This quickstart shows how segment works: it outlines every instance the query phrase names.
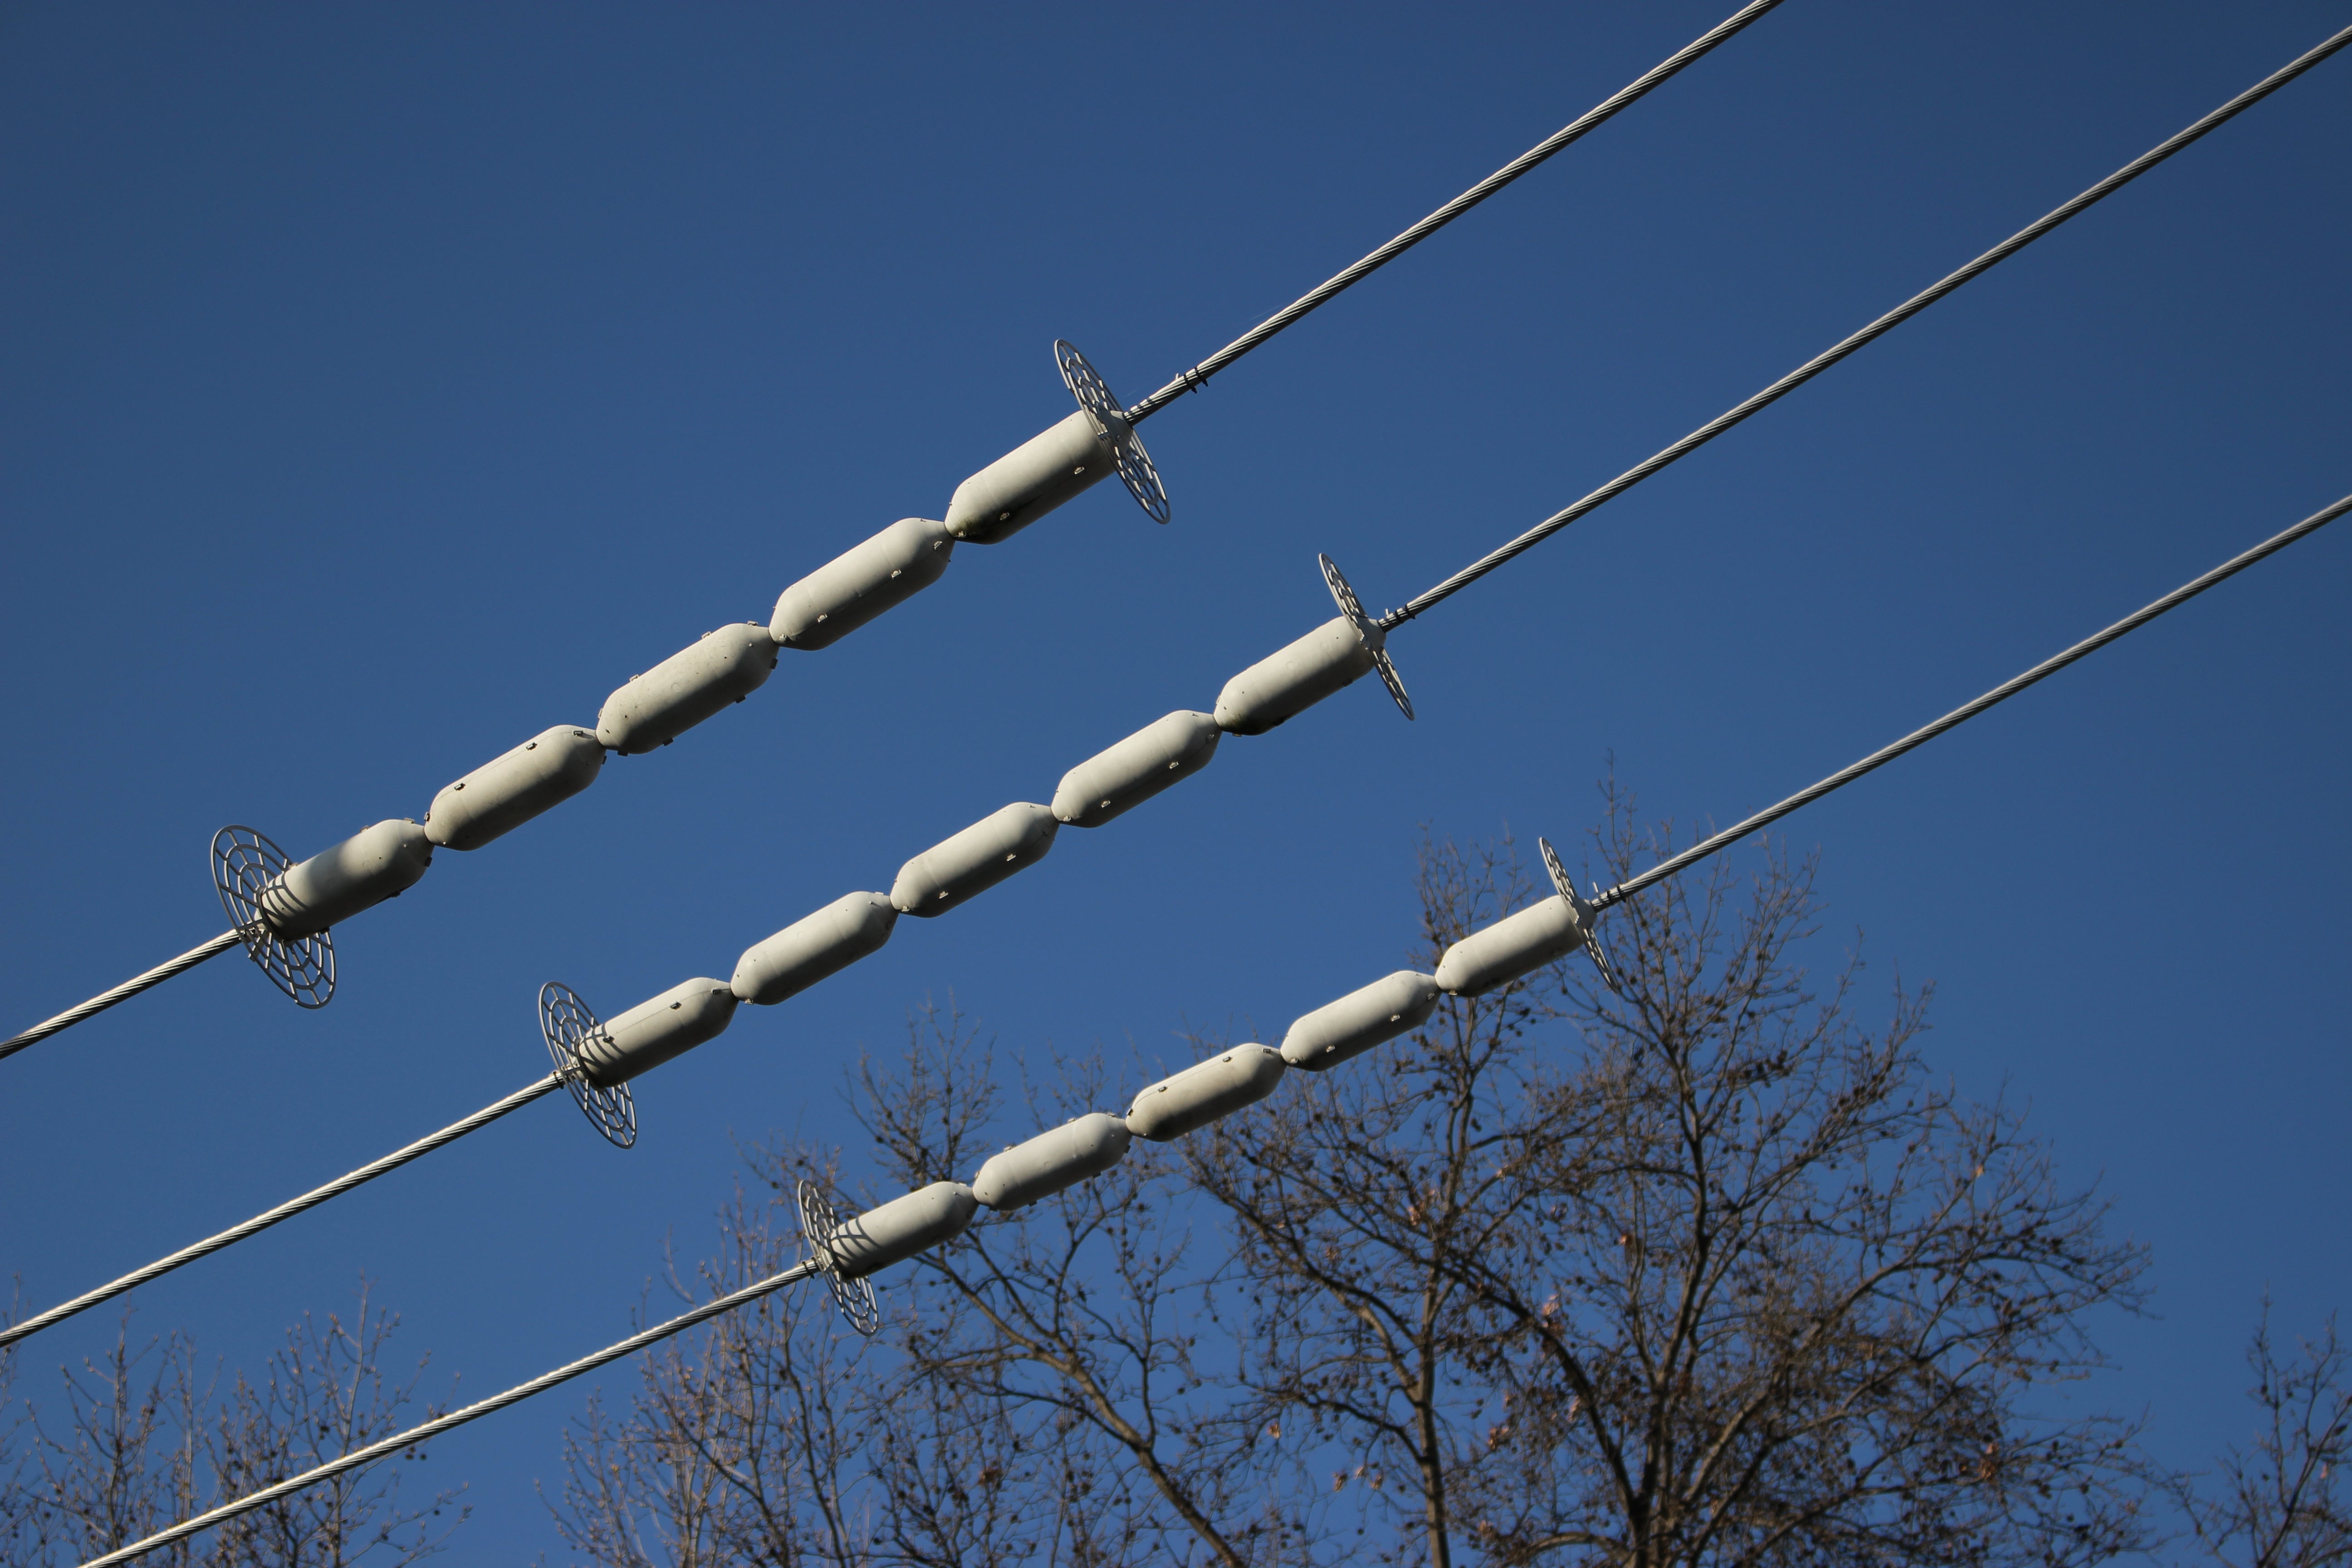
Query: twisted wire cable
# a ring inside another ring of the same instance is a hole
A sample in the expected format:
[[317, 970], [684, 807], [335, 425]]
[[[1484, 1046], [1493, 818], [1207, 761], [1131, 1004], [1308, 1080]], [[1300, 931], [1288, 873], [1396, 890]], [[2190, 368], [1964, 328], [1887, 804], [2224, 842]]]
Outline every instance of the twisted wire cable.
[[2197, 141], [2352, 43], [2352, 28], [2348, 26], [1940, 280], [1693, 432], [1381, 618], [1384, 629], [1415, 617], [1776, 401]]
[[1907, 735], [1800, 792], [1614, 886], [1592, 900], [1596, 910], [1617, 903], [1859, 778], [2012, 696], [2352, 510], [2352, 494], [2344, 498], [2098, 632]]
[[376, 1178], [462, 1137], [563, 1086], [562, 1075], [553, 1073], [465, 1118], [330, 1182], [64, 1303], [0, 1331], [0, 1348], [13, 1343], [184, 1266], [222, 1249]]
[[240, 945], [241, 932], [233, 929], [106, 992], [0, 1042], [0, 1060]]
[[82, 1568], [104, 1568], [129, 1561], [335, 1476], [386, 1458], [454, 1428], [496, 1412], [620, 1359], [822, 1270], [821, 1264], [814, 1258], [694, 1309], [593, 1353], [490, 1397], [449, 1413], [286, 1479], [86, 1563]]
[[1565, 127], [1317, 288], [1124, 411], [1129, 424], [1137, 424], [1188, 390], [1196, 390], [1211, 377], [1339, 293], [1392, 259], [1615, 115], [1778, 5], [1781, 0], [1755, 0]]

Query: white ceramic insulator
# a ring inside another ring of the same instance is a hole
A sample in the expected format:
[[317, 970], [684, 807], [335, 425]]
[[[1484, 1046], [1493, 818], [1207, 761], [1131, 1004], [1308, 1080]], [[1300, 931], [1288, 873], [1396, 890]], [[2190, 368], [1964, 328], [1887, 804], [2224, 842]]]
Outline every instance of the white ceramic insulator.
[[1373, 670], [1371, 652], [1349, 618], [1339, 616], [1233, 677], [1221, 691], [1213, 715], [1226, 731], [1248, 735], [1264, 733]]
[[1287, 1064], [1310, 1070], [1324, 1070], [1421, 1026], [1432, 1015], [1444, 992], [1435, 976], [1401, 970], [1296, 1019], [1285, 1037], [1280, 1052]]
[[1091, 416], [1081, 409], [964, 480], [953, 494], [944, 525], [956, 539], [984, 544], [999, 542], [1115, 472], [1118, 444], [1125, 439], [1126, 426], [1117, 420], [1108, 439], [1098, 430]]
[[601, 1087], [621, 1083], [661, 1065], [725, 1031], [739, 1003], [728, 984], [705, 976], [680, 984], [605, 1022], [598, 1034], [582, 1046], [581, 1053], [590, 1081]]
[[955, 540], [942, 522], [910, 518], [899, 521], [788, 587], [778, 599], [769, 630], [775, 643], [803, 650], [822, 649], [937, 581], [948, 567]]
[[411, 820], [384, 820], [291, 868], [263, 889], [257, 900], [268, 927], [279, 938], [292, 942], [322, 931], [356, 913], [399, 894], [420, 880], [431, 864], [434, 847], [424, 828]]
[[1010, 1211], [1051, 1195], [1117, 1164], [1130, 1146], [1130, 1130], [1119, 1118], [1098, 1112], [1083, 1116], [998, 1153], [984, 1163], [971, 1185], [977, 1202], [998, 1211]]
[[1049, 849], [1060, 825], [1048, 806], [1014, 802], [907, 862], [896, 878], [890, 900], [899, 911], [926, 917], [940, 914], [1043, 858]]
[[773, 669], [780, 650], [766, 628], [754, 622], [720, 627], [612, 692], [600, 711], [595, 736], [607, 748], [625, 755], [646, 752], [666, 742], [761, 687]]
[[826, 1247], [836, 1270], [845, 1279], [869, 1275], [957, 1236], [968, 1226], [978, 1206], [972, 1189], [956, 1181], [937, 1182], [847, 1220], [835, 1231]]
[[569, 724], [550, 729], [444, 787], [436, 796], [425, 820], [425, 832], [435, 845], [464, 851], [479, 847], [585, 789], [598, 778], [606, 750], [591, 731]]
[[885, 946], [899, 914], [886, 895], [870, 891], [845, 895], [746, 950], [735, 969], [730, 987], [739, 1000], [761, 1005], [777, 1004]]
[[1583, 945], [1587, 934], [1568, 900], [1557, 895], [1458, 941], [1446, 951], [1437, 969], [1437, 983], [1451, 994], [1474, 995], [1496, 987], [1571, 953]]
[[1179, 710], [1071, 769], [1061, 780], [1052, 804], [1053, 814], [1063, 823], [1089, 827], [1102, 825], [1204, 767], [1212, 759], [1223, 731], [1211, 714]]
[[1281, 1053], [1258, 1043], [1237, 1046], [1141, 1090], [1125, 1121], [1133, 1135], [1155, 1142], [1167, 1142], [1265, 1098], [1279, 1085], [1286, 1065]]

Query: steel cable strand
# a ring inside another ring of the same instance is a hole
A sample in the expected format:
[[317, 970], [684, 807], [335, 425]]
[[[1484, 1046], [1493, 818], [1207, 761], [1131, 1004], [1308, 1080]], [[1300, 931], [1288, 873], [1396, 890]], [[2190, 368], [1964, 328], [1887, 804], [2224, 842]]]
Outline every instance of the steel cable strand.
[[1780, 4], [1782, 0], [1756, 0], [1555, 133], [1348, 268], [1123, 412], [1129, 425], [1139, 423], [1188, 390], [1196, 390], [1211, 377], [1339, 293], [1387, 263], [1615, 115]]
[[820, 1271], [820, 1265], [812, 1259], [694, 1309], [595, 1352], [478, 1402], [431, 1420], [180, 1523], [141, 1541], [86, 1562], [81, 1568], [102, 1568], [129, 1561], [335, 1476], [383, 1459], [447, 1431], [520, 1402], [580, 1375], [597, 1369]]
[[0, 1348], [13, 1343], [194, 1261], [221, 1250], [447, 1144], [562, 1087], [562, 1076], [552, 1074], [461, 1120], [330, 1182], [74, 1299], [0, 1331]]
[[1897, 758], [2084, 657], [2352, 510], [2352, 494], [2344, 498], [2098, 632], [1907, 735], [1769, 807], [1604, 891], [1591, 901], [1597, 910], [1617, 903]]
[[2348, 26], [1921, 292], [1663, 450], [1381, 618], [1379, 625], [1386, 629], [1418, 616], [1800, 386], [2188, 146], [2352, 43], [2352, 28]]
[[233, 929], [188, 952], [26, 1030], [0, 1043], [0, 1060], [238, 946], [243, 938]]

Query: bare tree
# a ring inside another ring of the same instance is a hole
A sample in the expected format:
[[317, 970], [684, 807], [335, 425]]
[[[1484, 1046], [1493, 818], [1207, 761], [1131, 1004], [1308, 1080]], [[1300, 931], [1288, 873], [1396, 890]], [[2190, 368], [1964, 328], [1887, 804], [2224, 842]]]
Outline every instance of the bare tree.
[[[1464, 1542], [1501, 1562], [1593, 1561], [1641, 1565], [1849, 1561], [2076, 1563], [2109, 1557], [2143, 1539], [2131, 1429], [2105, 1419], [2041, 1420], [2030, 1390], [2101, 1364], [2083, 1326], [2092, 1309], [2135, 1302], [2142, 1253], [2104, 1237], [2102, 1204], [2058, 1186], [2046, 1156], [2002, 1106], [1972, 1106], [1928, 1079], [1915, 1051], [1927, 998], [1896, 991], [1886, 1024], [1873, 1032], [1851, 1017], [1855, 960], [1816, 991], [1794, 956], [1816, 923], [1811, 868], [1767, 854], [1744, 879], [1726, 868], [1657, 887], [1608, 916], [1623, 995], [1608, 993], [1581, 958], [1493, 996], [1448, 1003], [1428, 1028], [1379, 1058], [1342, 1068], [1192, 1144], [1193, 1178], [1236, 1222], [1239, 1272], [1262, 1300], [1249, 1374], [1261, 1400], [1396, 1478], [1397, 1554], [1447, 1564]], [[1423, 962], [1527, 895], [1515, 858], [1433, 844], [1423, 858]], [[1613, 880], [1668, 848], [1614, 798], [1593, 848]]]
[[[720, 1323], [653, 1359], [625, 1418], [594, 1407], [567, 1444], [568, 1481], [558, 1521], [567, 1543], [593, 1563], [649, 1568], [812, 1562], [965, 1568], [1014, 1562], [1093, 1566], [1149, 1561], [1275, 1562], [1297, 1532], [1280, 1526], [1280, 1491], [1250, 1466], [1255, 1438], [1221, 1420], [1217, 1396], [1231, 1382], [1197, 1364], [1205, 1282], [1184, 1276], [1188, 1239], [1168, 1218], [1183, 1190], [1173, 1161], [1141, 1152], [1113, 1173], [1021, 1214], [992, 1220], [885, 1283], [886, 1332], [851, 1375], [829, 1304], [815, 1288], [731, 1329]], [[960, 1014], [927, 1005], [909, 1019], [908, 1050], [894, 1062], [863, 1061], [850, 1081], [852, 1104], [874, 1137], [880, 1197], [975, 1167], [992, 1150], [985, 1134], [999, 1102], [989, 1054]], [[814, 1151], [788, 1141], [750, 1152], [768, 1202], [737, 1201], [722, 1217], [728, 1264], [703, 1278], [711, 1292], [789, 1262], [793, 1191], [802, 1175], [833, 1176]], [[1056, 1097], [1040, 1097], [1026, 1114], [1052, 1116], [1101, 1099], [1098, 1069], [1055, 1062]], [[757, 1510], [760, 1528], [739, 1527], [752, 1494], [779, 1500]]]
[[[667, 1524], [648, 1549], [613, 1531], [568, 1537], [599, 1563], [823, 1562], [892, 1564], [1424, 1562], [1789, 1565], [1858, 1562], [2088, 1564], [2147, 1542], [2146, 1473], [2128, 1423], [2052, 1415], [2051, 1390], [2102, 1365], [2087, 1317], [2137, 1303], [2142, 1252], [2107, 1236], [2102, 1202], [2063, 1184], [2017, 1115], [1931, 1080], [1917, 1053], [1928, 998], [1895, 987], [1882, 1022], [1856, 1018], [1857, 958], [1814, 983], [1802, 965], [1819, 924], [1810, 868], [1767, 852], [1646, 892], [1607, 918], [1623, 994], [1602, 989], [1582, 956], [1488, 995], [1448, 1001], [1423, 1028], [1169, 1148], [1139, 1143], [1115, 1170], [1017, 1213], [994, 1215], [883, 1280], [887, 1322], [855, 1385], [761, 1403], [755, 1379], [813, 1376], [815, 1291], [735, 1352], [708, 1345], [651, 1367], [625, 1426], [635, 1441], [574, 1447], [572, 1497], [609, 1494], [603, 1518], [687, 1519], [733, 1484], [775, 1497], [772, 1535], [729, 1537]], [[849, 1100], [874, 1141], [875, 1198], [975, 1170], [1000, 1140], [1125, 1100], [1099, 1057], [1050, 1058], [1005, 1083], [969, 1020], [928, 1008], [912, 1021], [905, 1055], [854, 1071]], [[1432, 842], [1421, 866], [1419, 964], [1539, 893], [1507, 841], [1480, 850]], [[782, 1264], [790, 1184], [815, 1157], [789, 1144], [755, 1154], [768, 1204], [735, 1209], [730, 1236], [761, 1226], [761, 1268]], [[1667, 849], [1613, 796], [1589, 858], [1613, 879]], [[747, 1471], [740, 1455], [806, 1455]]]
[[[8, 1475], [12, 1564], [39, 1568], [100, 1554], [439, 1413], [438, 1405], [415, 1411], [424, 1362], [403, 1382], [387, 1377], [383, 1363], [398, 1320], [378, 1308], [363, 1280], [353, 1313], [303, 1317], [255, 1379], [240, 1376], [216, 1404], [216, 1381], [201, 1373], [192, 1342], [175, 1332], [134, 1346], [126, 1312], [111, 1350], [77, 1370], [62, 1367], [64, 1414], [51, 1424], [27, 1403], [22, 1416], [30, 1451]], [[467, 1515], [456, 1490], [441, 1491], [421, 1504], [402, 1503], [400, 1472], [387, 1468], [349, 1474], [154, 1553], [158, 1564], [233, 1564], [239, 1568], [329, 1568], [414, 1563], [435, 1553]]]
[[[1547, 1014], [1524, 986], [1449, 1005], [1421, 1033], [1320, 1075], [1307, 1075], [1259, 1110], [1193, 1137], [1185, 1147], [1191, 1178], [1229, 1217], [1239, 1246], [1226, 1276], [1241, 1295], [1240, 1348], [1261, 1429], [1288, 1432], [1291, 1444], [1337, 1456], [1333, 1494], [1356, 1489], [1359, 1511], [1401, 1532], [1384, 1557], [1450, 1562], [1462, 1491], [1495, 1449], [1479, 1436], [1505, 1357], [1503, 1341], [1465, 1276], [1468, 1261], [1510, 1243], [1528, 1210], [1557, 1196], [1528, 1183], [1528, 1150], [1573, 1143], [1575, 1108], [1548, 1093], [1532, 1032]], [[1506, 851], [1465, 857], [1449, 847], [1423, 855], [1424, 969], [1448, 942], [1528, 900], [1525, 869]]]
[[[565, 1543], [593, 1563], [635, 1568], [709, 1568], [720, 1564], [862, 1563], [867, 1562], [864, 1518], [851, 1500], [867, 1439], [856, 1387], [863, 1345], [833, 1320], [821, 1294], [810, 1290], [772, 1294], [648, 1353], [628, 1413], [614, 1417], [598, 1392], [565, 1436], [566, 1480], [554, 1520]], [[725, 1250], [687, 1278], [672, 1261], [666, 1279], [672, 1294], [685, 1302], [727, 1294], [792, 1264], [798, 1228], [775, 1205], [739, 1190], [720, 1220]], [[756, 1167], [809, 1171], [807, 1151], [787, 1145], [754, 1153]]]
[[[174, 1332], [133, 1348], [126, 1311], [111, 1349], [75, 1372], [63, 1368], [64, 1432], [50, 1434], [27, 1407], [32, 1452], [19, 1478], [20, 1562], [28, 1565], [77, 1561], [153, 1532], [195, 1510], [202, 1486], [203, 1451], [210, 1433], [193, 1350], [184, 1337]], [[174, 1567], [205, 1560], [184, 1542], [163, 1560]]]
[[2245, 1359], [2255, 1379], [2247, 1394], [2263, 1415], [2262, 1428], [2249, 1447], [2226, 1449], [2217, 1466], [2218, 1496], [2206, 1496], [2195, 1477], [2178, 1478], [2174, 1487], [2198, 1541], [2213, 1561], [2231, 1568], [2315, 1568], [2352, 1562], [2352, 1521], [2338, 1493], [2336, 1473], [2352, 1455], [2352, 1392], [2345, 1387], [2346, 1357], [2331, 1316], [2318, 1340], [2302, 1342], [2296, 1358], [2282, 1362], [2271, 1332], [2268, 1300]]
[[[906, 1395], [948, 1400], [964, 1423], [996, 1433], [1003, 1474], [1025, 1473], [1036, 1500], [1011, 1514], [1023, 1556], [1052, 1563], [1212, 1562], [1231, 1565], [1305, 1559], [1314, 1522], [1271, 1471], [1282, 1459], [1234, 1409], [1212, 1290], [1223, 1248], [1213, 1245], [1206, 1268], [1195, 1265], [1179, 1162], [1140, 1143], [1115, 1169], [1027, 1208], [984, 1221], [951, 1245], [923, 1256], [902, 1285], [897, 1414], [915, 1409]], [[986, 1058], [958, 1018], [932, 1014], [919, 1022], [898, 1071], [863, 1065], [854, 1102], [896, 1181], [911, 1184], [972, 1171], [989, 1152], [979, 1134], [997, 1109]], [[1050, 1125], [1116, 1100], [1099, 1057], [1046, 1061], [1043, 1090], [1030, 1084], [1019, 1126]], [[1001, 1555], [909, 1555], [909, 1563], [998, 1562]]]

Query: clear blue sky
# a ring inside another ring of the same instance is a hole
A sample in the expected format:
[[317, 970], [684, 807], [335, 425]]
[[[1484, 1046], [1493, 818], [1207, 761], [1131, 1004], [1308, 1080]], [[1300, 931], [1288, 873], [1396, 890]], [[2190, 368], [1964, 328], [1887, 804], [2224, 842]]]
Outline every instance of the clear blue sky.
[[[221, 823], [254, 824], [299, 854], [427, 804], [439, 785], [551, 723], [591, 721], [609, 689], [901, 515], [939, 515], [961, 478], [1069, 410], [1047, 351], [1069, 337], [1130, 400], [1558, 126], [1732, 9], [1678, 1], [1632, 8], [11, 8], [0, 20], [0, 645], [9, 750], [1, 1025], [27, 1023], [221, 929], [203, 857]], [[593, 791], [338, 931], [342, 993], [303, 1015], [232, 957], [0, 1068], [0, 1264], [43, 1306], [462, 1114], [544, 1071], [531, 998], [558, 977], [610, 1015], [739, 951], [1011, 799], [1047, 800], [1061, 772], [1329, 615], [1313, 554], [1331, 552], [1371, 603], [1395, 603], [1725, 407], [2352, 20], [2347, 5], [1923, 7], [1793, 0], [1711, 59], [1145, 428], [1176, 508], [1164, 530], [1106, 487], [1002, 546], [963, 548], [940, 585], [654, 756], [613, 761]], [[617, 1154], [559, 1100], [137, 1297], [138, 1324], [248, 1363], [303, 1309], [340, 1307], [364, 1269], [407, 1317], [403, 1339], [478, 1394], [617, 1337], [670, 1237], [701, 1249], [747, 1136], [843, 1132], [838, 1069], [950, 990], [1012, 1052], [1094, 1043], [1177, 1062], [1185, 1024], [1265, 1030], [1396, 965], [1410, 940], [1415, 833], [1577, 835], [1610, 762], [1656, 814], [1727, 823], [1928, 718], [2350, 489], [2352, 58], [2336, 60], [1813, 385], [1397, 637], [1417, 724], [1361, 685], [1104, 830], [1066, 830], [1046, 863], [638, 1084], [643, 1141]], [[2100, 1179], [2157, 1258], [2155, 1317], [2107, 1326], [2123, 1370], [2094, 1396], [2155, 1412], [2158, 1445], [2185, 1457], [2241, 1428], [2239, 1350], [2266, 1288], [2294, 1331], [2347, 1301], [2347, 684], [2352, 524], [2343, 524], [1787, 826], [1821, 860], [1835, 939], [1862, 929], [1876, 982], [1937, 982], [1936, 1068], [2028, 1104], [2070, 1176]], [[428, 1477], [471, 1484], [471, 1560], [519, 1561], [554, 1542], [540, 1502], [577, 1388], [435, 1445]], [[104, 1312], [27, 1347], [34, 1389], [114, 1331]]]

